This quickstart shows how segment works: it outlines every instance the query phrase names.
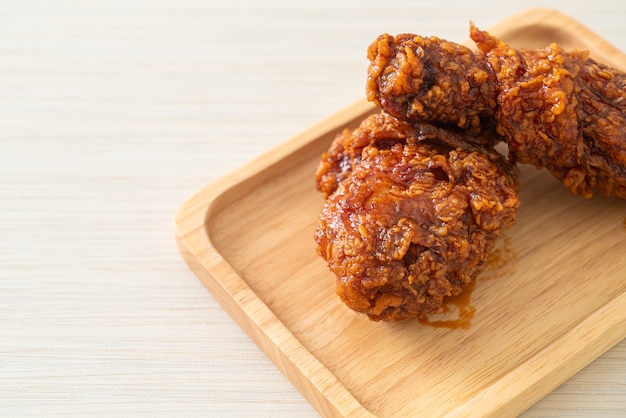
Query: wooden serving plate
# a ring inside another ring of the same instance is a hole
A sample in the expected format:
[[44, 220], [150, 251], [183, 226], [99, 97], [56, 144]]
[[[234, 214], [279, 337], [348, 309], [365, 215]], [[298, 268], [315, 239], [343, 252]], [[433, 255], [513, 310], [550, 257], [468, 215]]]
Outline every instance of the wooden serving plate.
[[[354, 127], [375, 108], [363, 99], [195, 194], [179, 208], [175, 218], [177, 241], [187, 263], [227, 311], [323, 416], [461, 416], [514, 415], [523, 411], [626, 336], [626, 201], [600, 197], [587, 200], [573, 196], [546, 172], [522, 166], [520, 208], [517, 225], [500, 238], [488, 266], [458, 311], [454, 305], [431, 326], [412, 321], [377, 323], [347, 309], [335, 294], [335, 279], [315, 250], [313, 231], [324, 200], [314, 188], [314, 172], [320, 156], [337, 133], [345, 127]], [[489, 31], [516, 46], [543, 47], [554, 41], [567, 49], [587, 49], [598, 59], [619, 68], [626, 68], [626, 57], [582, 25], [555, 11], [538, 9], [514, 16]]]

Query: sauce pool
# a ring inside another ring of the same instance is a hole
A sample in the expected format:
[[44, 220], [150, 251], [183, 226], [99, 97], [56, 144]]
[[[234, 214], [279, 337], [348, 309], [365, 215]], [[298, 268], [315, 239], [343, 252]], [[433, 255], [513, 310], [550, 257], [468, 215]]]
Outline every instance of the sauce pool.
[[[472, 320], [476, 312], [476, 308], [471, 303], [471, 297], [478, 281], [494, 280], [512, 274], [511, 267], [516, 258], [516, 254], [511, 245], [510, 238], [504, 234], [501, 238], [502, 245], [492, 251], [487, 258], [485, 271], [479, 275], [478, 279], [469, 284], [461, 293], [448, 299], [444, 305], [444, 313], [430, 317], [423, 317], [418, 320], [423, 325], [430, 326], [436, 328], [459, 329], [467, 329], [471, 326]], [[451, 319], [437, 319], [437, 317], [448, 316], [456, 311], [457, 313], [457, 318]], [[626, 217], [624, 217], [624, 226], [626, 229]]]

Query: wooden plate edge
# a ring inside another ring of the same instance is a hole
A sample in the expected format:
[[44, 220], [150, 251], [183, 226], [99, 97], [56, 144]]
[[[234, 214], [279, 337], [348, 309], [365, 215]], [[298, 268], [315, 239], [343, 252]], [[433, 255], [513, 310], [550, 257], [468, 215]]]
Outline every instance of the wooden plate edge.
[[[340, 127], [344, 121], [367, 113], [373, 106], [362, 99], [326, 120], [202, 189], [180, 206], [175, 215], [175, 230], [178, 247], [184, 260], [225, 309], [259, 347], [292, 382], [320, 413], [326, 416], [366, 416], [371, 415], [353, 396], [347, 388], [299, 342], [257, 295], [244, 282], [215, 248], [203, 225], [210, 214], [229, 204], [225, 194], [238, 188], [268, 166], [278, 163], [302, 146], [316, 139], [320, 133]], [[453, 415], [482, 415], [522, 412], [621, 340], [626, 332], [626, 302], [626, 294], [622, 294], [564, 334], [560, 339], [545, 347], [540, 353], [544, 354], [550, 350], [554, 353], [568, 354], [567, 345], [571, 338], [581, 338], [588, 349], [584, 354], [562, 356], [559, 364], [568, 369], [568, 373], [552, 373], [556, 368], [545, 369], [546, 362], [539, 354], [521, 364], [493, 385], [481, 392], [452, 412]], [[603, 39], [577, 21], [554, 9], [536, 8], [509, 17], [489, 30], [497, 36], [501, 31], [528, 26], [529, 21], [550, 23], [555, 19], [560, 21], [559, 30], [566, 21], [569, 30], [573, 29], [595, 49], [608, 51], [608, 55], [622, 68], [626, 68], [626, 56]], [[606, 320], [607, 312], [617, 312], [625, 318], [602, 330], [588, 334], [587, 328]], [[529, 385], [527, 391], [519, 392], [519, 381], [530, 372], [533, 383], [544, 382], [543, 385]], [[326, 371], [326, 381], [319, 380], [319, 370]], [[290, 353], [301, 353], [295, 357]]]

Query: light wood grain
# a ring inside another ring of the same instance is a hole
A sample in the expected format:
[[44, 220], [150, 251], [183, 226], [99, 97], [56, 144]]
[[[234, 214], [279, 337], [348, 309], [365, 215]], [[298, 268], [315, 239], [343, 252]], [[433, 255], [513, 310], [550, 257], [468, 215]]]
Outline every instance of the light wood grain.
[[[340, 129], [356, 126], [373, 107], [362, 100], [199, 192], [179, 210], [176, 220], [179, 244], [186, 261], [230, 314], [322, 415], [329, 416], [421, 416], [498, 416], [519, 414], [626, 336], [626, 233], [623, 222], [626, 205], [623, 200], [600, 198], [586, 200], [570, 195], [553, 177], [532, 167], [523, 167], [520, 221], [495, 248], [505, 258], [482, 274], [470, 300], [477, 313], [468, 329], [437, 329], [411, 321], [390, 324], [373, 323], [344, 307], [334, 293], [334, 279], [314, 251], [313, 232], [323, 198], [313, 188], [312, 174], [322, 152]], [[567, 48], [585, 48], [611, 65], [626, 68], [626, 56], [581, 25], [556, 11], [535, 10], [517, 15], [492, 29], [493, 33], [514, 44], [520, 42], [546, 46], [553, 39], [566, 40]], [[441, 316], [441, 320], [454, 320], [457, 312]]]
[[[0, 416], [51, 416], [319, 417], [318, 413], [197, 279], [181, 258], [173, 236], [173, 215], [182, 202], [196, 191], [358, 100], [363, 95], [365, 48], [380, 32], [416, 32], [462, 42], [467, 36], [469, 19], [486, 29], [510, 15], [536, 5], [554, 7], [576, 18], [618, 47], [626, 51], [626, 8], [613, 0], [488, 1], [318, 0], [312, 2], [240, 0], [1, 0], [0, 11]], [[624, 340], [522, 414], [526, 417], [626, 416], [626, 344]]]

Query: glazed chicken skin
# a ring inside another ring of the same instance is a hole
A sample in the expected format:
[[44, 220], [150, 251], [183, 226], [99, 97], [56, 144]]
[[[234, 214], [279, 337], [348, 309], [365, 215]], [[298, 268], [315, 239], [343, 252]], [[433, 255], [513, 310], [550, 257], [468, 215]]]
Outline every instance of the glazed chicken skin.
[[545, 167], [560, 180], [571, 192], [589, 198], [597, 190], [600, 194], [626, 198], [626, 74], [590, 59], [587, 52], [565, 52], [555, 44], [540, 50], [524, 49], [516, 50], [472, 26], [471, 36], [485, 56], [486, 60], [495, 73], [500, 87], [496, 117], [498, 130], [507, 140], [514, 161]]
[[328, 151], [323, 154], [316, 171], [316, 187], [326, 198], [335, 191], [342, 180], [348, 177], [354, 167], [360, 162], [363, 149], [368, 146], [374, 146], [378, 148], [385, 148], [397, 143], [435, 142], [453, 148], [463, 148], [469, 151], [474, 151], [489, 155], [492, 160], [498, 161], [509, 169], [512, 176], [514, 170], [512, 164], [504, 164], [502, 157], [497, 154], [493, 148], [484, 144], [496, 142], [494, 134], [489, 131], [481, 131], [474, 135], [468, 132], [451, 129], [441, 129], [433, 125], [425, 123], [416, 124], [393, 117], [385, 112], [379, 112], [364, 119], [355, 130], [344, 129], [331, 144]]
[[446, 298], [458, 294], [470, 284], [481, 271], [499, 233], [513, 224], [519, 203], [517, 170], [497, 153], [470, 151], [443, 144], [447, 142], [463, 142], [462, 135], [426, 125], [415, 125], [402, 122], [382, 113], [366, 118], [357, 130], [343, 132], [324, 156], [318, 170], [318, 188], [329, 195], [320, 216], [315, 235], [319, 252], [337, 278], [337, 293], [345, 304], [353, 310], [367, 314], [371, 320], [388, 320], [423, 316], [442, 312]]
[[378, 113], [365, 118], [355, 130], [345, 129], [334, 140], [331, 144], [328, 151], [323, 154], [316, 172], [316, 187], [327, 198], [336, 190], [340, 182], [350, 175], [352, 170], [361, 160], [362, 149], [370, 145], [380, 148], [399, 142], [417, 141], [418, 128], [409, 123], [382, 113]]
[[411, 34], [402, 34], [395, 37], [384, 33], [369, 46], [367, 54], [370, 62], [368, 73], [366, 92], [368, 100], [376, 104], [390, 114], [403, 120], [451, 125], [469, 131], [478, 132], [485, 129], [482, 125], [491, 123], [495, 113], [497, 92], [497, 81], [495, 75], [484, 61], [467, 47], [435, 37], [423, 37]]
[[368, 98], [393, 115], [404, 120], [449, 125], [478, 130], [493, 127], [507, 141], [510, 161], [545, 167], [574, 194], [589, 198], [595, 193], [626, 198], [626, 74], [591, 59], [586, 52], [566, 51], [553, 44], [544, 49], [515, 49], [471, 25], [470, 34], [480, 49], [475, 53], [462, 46], [435, 38], [425, 38], [414, 35], [381, 35], [368, 49], [369, 66], [367, 88]]

